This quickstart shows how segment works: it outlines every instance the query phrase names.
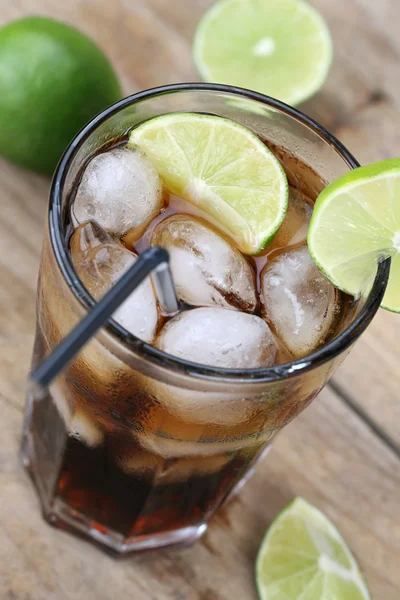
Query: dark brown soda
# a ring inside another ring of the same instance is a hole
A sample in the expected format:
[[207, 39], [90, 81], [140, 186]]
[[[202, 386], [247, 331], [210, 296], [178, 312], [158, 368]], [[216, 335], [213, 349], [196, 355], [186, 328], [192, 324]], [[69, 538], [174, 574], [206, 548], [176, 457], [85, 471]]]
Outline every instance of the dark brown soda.
[[[146, 395], [132, 386], [128, 389], [115, 385], [112, 395], [115, 402], [111, 404], [109, 396], [90, 378], [86, 384], [85, 364], [78, 361], [65, 374], [64, 381], [69, 397], [101, 426], [103, 441], [92, 447], [76, 436], [70, 435], [61, 418], [54, 415], [55, 397], [36, 405], [32, 419], [32, 427], [38, 439], [47, 437], [47, 454], [62, 454], [62, 459], [50, 485], [54, 485], [54, 496], [71, 512], [102, 533], [113, 532], [122, 536], [125, 541], [187, 528], [205, 522], [230, 493], [265, 447], [265, 441], [311, 402], [318, 390], [313, 391], [289, 402], [279, 403], [267, 413], [263, 409], [253, 415], [254, 422], [246, 424], [250, 430], [268, 431], [260, 440], [254, 435], [254, 442], [237, 449], [228, 448], [226, 452], [216, 451], [215, 455], [202, 455], [200, 441], [204, 436], [212, 440], [214, 434], [222, 440], [235, 440], [246, 437], [246, 432], [240, 422], [234, 427], [203, 426], [203, 432], [167, 413], [165, 407], [149, 403], [151, 417], [143, 416], [147, 409]], [[131, 432], [145, 433], [149, 425], [158, 433], [165, 422], [184, 437], [186, 430], [195, 433], [186, 435], [194, 444], [198, 443], [199, 455], [168, 459], [143, 448]], [[151, 233], [158, 222], [173, 214], [181, 213], [193, 214], [207, 221], [210, 227], [216, 227], [206, 215], [184, 200], [165, 194], [165, 209], [149, 226], [140, 239], [129, 233], [121, 240], [128, 249], [141, 253], [149, 246]], [[274, 149], [286, 168], [290, 184], [306, 194], [312, 203], [324, 184], [313, 171], [278, 149]], [[57, 447], [59, 436], [48, 436], [49, 414], [57, 420], [57, 431], [64, 429], [63, 435], [66, 440], [63, 452]], [[47, 352], [45, 337], [38, 326], [34, 365], [39, 363]], [[260, 256], [247, 258], [258, 274], [269, 259], [269, 249]], [[121, 144], [125, 140], [116, 140], [98, 151], [103, 152]], [[281, 347], [279, 362], [290, 360], [289, 354]], [[134, 466], [131, 470], [121, 466], [128, 455]], [[50, 348], [59, 341], [56, 337], [50, 341]], [[341, 301], [345, 307], [347, 301], [341, 295]], [[66, 230], [71, 232], [71, 225], [66, 223]], [[69, 195], [73, 203], [74, 188]], [[140, 467], [135, 467], [135, 459]]]
[[[250, 464], [262, 450], [262, 445], [257, 443], [242, 450], [201, 457], [201, 443], [199, 449], [200, 456], [164, 459], [143, 450], [126, 429], [115, 427], [115, 416], [109, 415], [109, 430], [105, 429], [104, 441], [96, 447], [91, 447], [68, 432], [56, 406], [56, 399], [49, 394], [46, 400], [35, 403], [32, 416], [32, 428], [35, 432], [36, 454], [40, 461], [48, 491], [76, 518], [83, 520], [101, 533], [118, 533], [126, 540], [190, 527], [206, 521], [245, 474]], [[134, 459], [136, 455], [149, 462], [142, 473], [128, 473], [117, 464], [122, 452]], [[46, 353], [44, 349], [45, 343], [38, 329], [36, 340], [34, 364], [40, 362]], [[77, 395], [78, 385], [67, 376], [66, 380], [70, 395]], [[175, 473], [174, 481], [163, 483], [166, 474]], [[203, 461], [205, 474], [196, 475], [197, 470]], [[81, 389], [81, 403], [88, 402], [84, 397], [88, 391]], [[132, 403], [141, 402], [141, 397], [135, 398], [134, 393], [131, 399]], [[54, 457], [62, 457], [55, 470]], [[196, 473], [188, 477], [184, 475], [192, 470]], [[60, 447], [61, 440], [66, 440], [64, 446]]]

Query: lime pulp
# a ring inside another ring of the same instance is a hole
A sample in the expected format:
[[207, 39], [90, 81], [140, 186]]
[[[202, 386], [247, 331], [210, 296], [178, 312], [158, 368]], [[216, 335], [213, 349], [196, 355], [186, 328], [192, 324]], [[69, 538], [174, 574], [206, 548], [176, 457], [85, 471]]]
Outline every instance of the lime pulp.
[[205, 14], [201, 20], [196, 31], [193, 48], [194, 59], [203, 80], [234, 85], [258, 91], [293, 105], [301, 103], [320, 89], [326, 79], [332, 59], [332, 44], [328, 27], [319, 12], [304, 0], [219, 0]]
[[256, 576], [258, 589], [261, 600], [334, 600], [371, 600], [368, 588], [352, 554], [339, 532], [329, 519], [316, 508], [301, 498], [296, 498], [275, 518], [267, 532], [260, 548], [256, 564]]
[[400, 313], [400, 159], [396, 158], [380, 162], [353, 170], [326, 187], [317, 199], [308, 232], [308, 244], [310, 252], [315, 262], [335, 286], [352, 295], [359, 295], [376, 272], [377, 264], [380, 259], [391, 257], [391, 268], [388, 286], [381, 307]]
[[275, 156], [256, 135], [244, 127], [230, 120], [219, 117], [193, 113], [175, 113], [154, 118], [134, 129], [130, 136], [129, 145], [139, 147], [154, 163], [167, 189], [197, 206], [211, 216], [234, 241], [242, 252], [249, 254], [258, 254], [273, 237], [284, 219], [288, 204], [288, 184], [284, 170]]

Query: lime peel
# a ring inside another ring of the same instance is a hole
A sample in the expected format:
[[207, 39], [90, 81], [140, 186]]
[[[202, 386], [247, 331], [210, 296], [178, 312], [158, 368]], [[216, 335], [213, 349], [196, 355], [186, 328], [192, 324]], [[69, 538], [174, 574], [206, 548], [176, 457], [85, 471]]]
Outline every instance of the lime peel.
[[351, 552], [339, 532], [333, 524], [323, 513], [299, 496], [280, 512], [268, 529], [259, 551], [256, 563], [256, 576], [258, 592], [261, 600], [274, 600], [283, 596], [288, 600], [323, 600], [328, 597], [332, 600], [339, 600], [343, 597], [350, 597], [354, 600], [372, 600], [364, 579]]
[[129, 146], [138, 146], [152, 160], [169, 191], [182, 197], [197, 206], [211, 217], [217, 224], [238, 246], [246, 254], [258, 254], [275, 235], [285, 216], [288, 204], [288, 182], [280, 162], [261, 140], [249, 130], [235, 122], [221, 117], [194, 113], [173, 113], [151, 119], [131, 131]]
[[308, 244], [312, 259], [336, 287], [349, 294], [359, 296], [365, 289], [365, 282], [373, 279], [379, 261], [390, 256], [392, 260], [388, 285], [381, 307], [394, 312], [400, 312], [400, 159], [396, 158], [379, 162], [350, 171], [325, 188], [316, 201], [308, 233]]
[[203, 16], [197, 28], [193, 45], [193, 57], [202, 80], [229, 84], [258, 91], [290, 104], [296, 105], [308, 99], [321, 88], [327, 76], [332, 60], [333, 51], [329, 29], [321, 14], [305, 0], [218, 0]]

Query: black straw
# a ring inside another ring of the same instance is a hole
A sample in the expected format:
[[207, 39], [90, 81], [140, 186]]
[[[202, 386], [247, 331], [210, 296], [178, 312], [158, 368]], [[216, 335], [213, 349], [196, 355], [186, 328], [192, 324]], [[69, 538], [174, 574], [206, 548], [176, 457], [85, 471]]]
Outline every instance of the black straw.
[[[144, 252], [135, 263], [88, 313], [47, 358], [41, 363], [37, 369], [30, 374], [30, 382], [41, 388], [46, 388], [57, 375], [63, 370], [79, 351], [104, 324], [127, 298], [154, 269], [163, 263], [167, 266], [166, 273], [170, 275], [169, 266], [169, 255], [167, 251], [159, 247], [152, 247]], [[176, 301], [176, 311], [178, 306]]]

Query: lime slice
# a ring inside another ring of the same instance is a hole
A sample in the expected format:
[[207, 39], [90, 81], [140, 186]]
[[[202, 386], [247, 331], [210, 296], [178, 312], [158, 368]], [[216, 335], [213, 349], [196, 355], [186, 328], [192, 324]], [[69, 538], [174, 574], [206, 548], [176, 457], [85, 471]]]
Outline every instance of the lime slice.
[[390, 159], [351, 171], [325, 188], [316, 201], [308, 233], [308, 245], [314, 261], [336, 287], [352, 295], [357, 295], [362, 292], [364, 282], [376, 273], [377, 260], [391, 255], [392, 259], [389, 282], [381, 307], [400, 313], [400, 159]]
[[263, 541], [257, 558], [256, 567], [257, 586], [261, 600], [370, 600], [371, 596], [355, 560], [342, 537], [331, 521], [317, 509], [301, 498], [296, 498], [273, 521]]
[[258, 91], [274, 97], [289, 104], [299, 104], [317, 92], [323, 84], [328, 73], [332, 58], [332, 44], [328, 28], [321, 15], [304, 0], [219, 0], [203, 17], [196, 31], [193, 50], [194, 59], [200, 74], [204, 80], [240, 86]]
[[282, 167], [270, 150], [252, 133], [241, 125], [224, 118], [192, 113], [175, 113], [152, 119], [132, 131], [129, 142], [130, 146], [139, 146], [154, 163], [168, 190], [192, 203], [209, 215], [230, 235], [245, 254], [256, 254], [264, 248], [272, 238], [283, 221], [288, 206], [288, 183]]

